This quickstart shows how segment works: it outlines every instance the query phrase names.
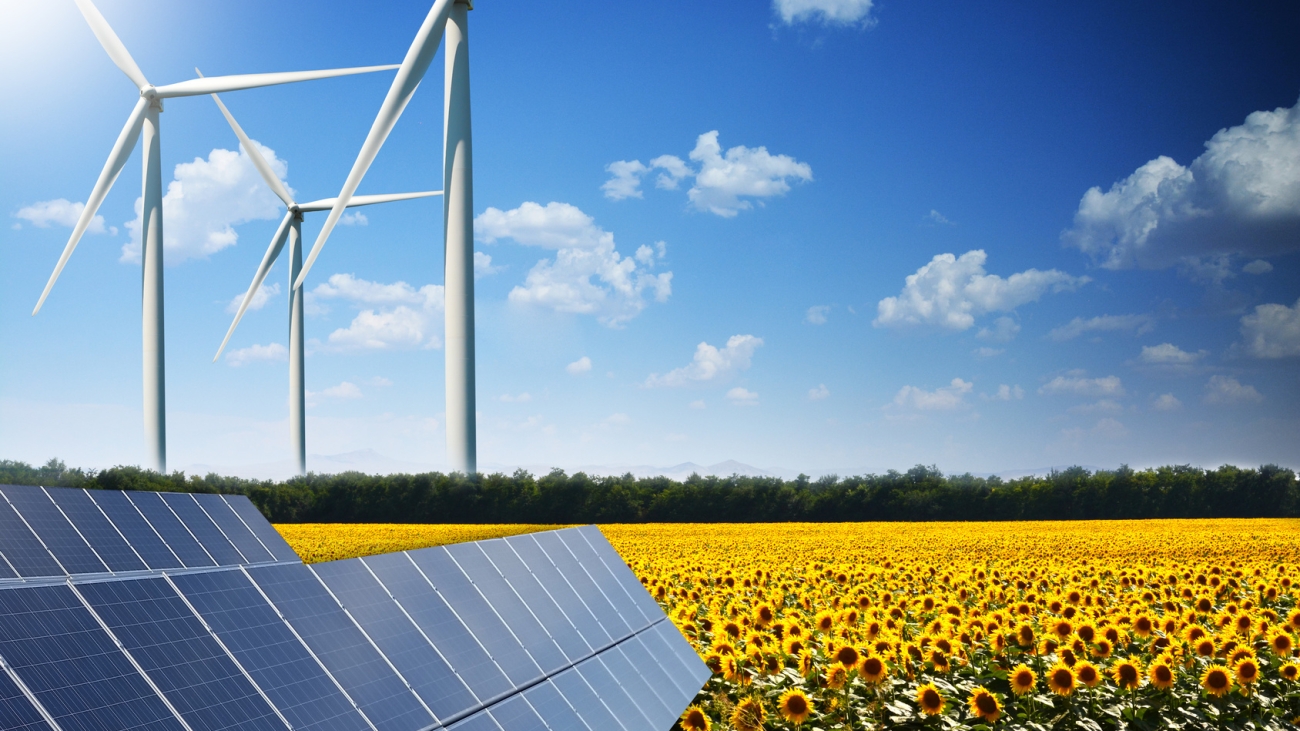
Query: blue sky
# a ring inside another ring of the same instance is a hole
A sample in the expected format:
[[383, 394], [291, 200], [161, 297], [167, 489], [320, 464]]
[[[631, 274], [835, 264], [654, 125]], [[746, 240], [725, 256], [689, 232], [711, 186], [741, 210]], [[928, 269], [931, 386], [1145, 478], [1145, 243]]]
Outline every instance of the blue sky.
[[[842, 473], [936, 464], [945, 471], [993, 472], [1051, 465], [1300, 464], [1300, 60], [1298, 9], [1197, 4], [965, 5], [837, 0], [677, 5], [658, 3], [480, 3], [470, 15], [475, 171], [479, 460], [481, 465], [662, 465], [735, 459], [758, 467]], [[0, 2], [0, 160], [0, 263], [0, 457], [101, 467], [142, 462], [140, 272], [132, 225], [141, 182], [139, 152], [131, 159], [38, 317], [29, 315], [137, 94], [100, 48], [73, 3]], [[168, 446], [170, 468], [233, 467], [288, 459], [286, 268], [280, 262], [219, 363], [211, 358], [283, 212], [209, 98], [167, 100], [163, 128]], [[411, 465], [444, 465], [440, 202], [435, 199], [376, 206], [336, 230], [308, 278], [308, 453], [321, 456], [368, 449]], [[98, 6], [154, 85], [207, 75], [398, 63], [428, 10], [427, 3], [100, 2]], [[303, 201], [337, 194], [393, 76], [387, 73], [224, 94], [224, 101]], [[359, 190], [376, 194], [441, 188], [441, 53]], [[303, 227], [310, 244], [325, 215], [315, 213]]]

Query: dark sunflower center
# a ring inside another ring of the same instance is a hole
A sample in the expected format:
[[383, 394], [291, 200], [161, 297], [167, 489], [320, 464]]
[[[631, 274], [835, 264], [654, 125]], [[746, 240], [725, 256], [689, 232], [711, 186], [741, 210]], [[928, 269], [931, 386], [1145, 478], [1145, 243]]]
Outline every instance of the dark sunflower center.
[[939, 707], [942, 701], [941, 697], [938, 692], [932, 689], [928, 689], [923, 692], [922, 701], [924, 706], [931, 709]]
[[1221, 671], [1214, 671], [1207, 677], [1207, 682], [1210, 687], [1217, 689], [1226, 687], [1228, 683], [1227, 675]]
[[979, 711], [984, 714], [991, 714], [997, 712], [997, 701], [991, 694], [981, 694], [976, 696], [975, 703]]
[[799, 696], [793, 696], [787, 700], [787, 710], [793, 715], [803, 715], [808, 709], [807, 704], [803, 697]]

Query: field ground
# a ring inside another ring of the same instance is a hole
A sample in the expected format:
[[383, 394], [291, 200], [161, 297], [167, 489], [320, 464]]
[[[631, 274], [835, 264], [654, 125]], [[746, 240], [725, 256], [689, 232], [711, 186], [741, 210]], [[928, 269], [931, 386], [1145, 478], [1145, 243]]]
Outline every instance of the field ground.
[[[1300, 714], [1300, 670], [1295, 661], [1300, 618], [1295, 583], [1300, 576], [1300, 519], [980, 523], [702, 524], [605, 525], [600, 527], [715, 672], [681, 725], [688, 729], [937, 727], [1056, 728], [1290, 728]], [[277, 525], [306, 561], [316, 561], [549, 529], [560, 526]]]

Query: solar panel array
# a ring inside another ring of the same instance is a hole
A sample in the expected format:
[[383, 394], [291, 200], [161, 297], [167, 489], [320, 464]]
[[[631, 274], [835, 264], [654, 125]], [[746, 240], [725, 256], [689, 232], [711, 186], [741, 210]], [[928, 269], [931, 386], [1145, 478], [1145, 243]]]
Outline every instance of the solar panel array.
[[0, 487], [0, 728], [36, 731], [177, 730], [413, 731], [443, 728], [460, 731], [661, 731], [669, 728], [709, 677], [709, 671], [599, 531], [591, 526], [305, 566], [245, 496]]

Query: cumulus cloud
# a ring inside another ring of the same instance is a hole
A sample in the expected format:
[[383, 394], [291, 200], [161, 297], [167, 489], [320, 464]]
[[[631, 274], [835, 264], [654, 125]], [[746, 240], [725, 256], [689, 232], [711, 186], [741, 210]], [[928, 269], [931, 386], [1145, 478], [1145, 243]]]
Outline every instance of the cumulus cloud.
[[1260, 275], [1268, 273], [1273, 270], [1273, 265], [1265, 260], [1257, 259], [1248, 263], [1241, 268], [1244, 273], [1255, 275]]
[[[164, 251], [167, 264], [173, 264], [193, 258], [203, 258], [235, 244], [239, 238], [233, 226], [256, 220], [279, 219], [282, 215], [282, 203], [265, 184], [242, 147], [238, 152], [218, 148], [212, 150], [207, 159], [197, 158], [192, 162], [177, 164], [163, 200], [164, 218]], [[126, 224], [133, 241], [123, 246], [121, 260], [125, 262], [140, 262], [141, 245], [142, 199], [138, 198], [135, 204], [136, 218]], [[273, 150], [259, 144], [259, 149], [275, 173], [283, 180], [287, 175], [287, 162], [277, 157]]]
[[1171, 392], [1157, 396], [1152, 402], [1152, 409], [1159, 411], [1173, 411], [1181, 408], [1182, 404], [1180, 400], [1175, 397]]
[[647, 307], [646, 295], [652, 296], [656, 302], [665, 302], [671, 294], [672, 272], [652, 272], [653, 267], [667, 252], [663, 242], [657, 242], [655, 248], [642, 246], [634, 257], [625, 257], [616, 252], [613, 234], [604, 230], [589, 216], [571, 204], [555, 202], [542, 206], [534, 202], [526, 202], [511, 211], [489, 208], [475, 219], [476, 238], [488, 244], [507, 238], [521, 244], [556, 249], [555, 259], [542, 259], [527, 274], [524, 284], [513, 288], [507, 299], [516, 304], [546, 307], [557, 312], [595, 315], [598, 321], [612, 327], [620, 327]]
[[868, 25], [875, 23], [870, 14], [874, 4], [873, 0], [773, 0], [773, 10], [785, 24], [790, 25], [798, 23], [820, 23], [826, 25]]
[[983, 346], [974, 350], [973, 354], [981, 358], [992, 358], [1005, 352], [1005, 349]]
[[982, 398], [991, 401], [1004, 401], [1021, 400], [1024, 396], [1024, 390], [1018, 385], [1001, 384], [995, 392], [991, 394], [982, 394]]
[[759, 396], [756, 392], [750, 391], [742, 387], [734, 387], [727, 392], [726, 396], [733, 405], [748, 406], [757, 405]]
[[941, 213], [935, 209], [931, 209], [927, 215], [923, 217], [923, 221], [929, 225], [936, 225], [955, 226], [956, 224]]
[[809, 307], [805, 315], [805, 322], [811, 324], [820, 325], [826, 323], [828, 314], [831, 308], [828, 306], [821, 305]]
[[[255, 293], [249, 303], [248, 310], [260, 310], [273, 298], [278, 296], [280, 292], [280, 286], [277, 282], [269, 286], [263, 283]], [[225, 308], [228, 313], [236, 313], [246, 294], [246, 291], [234, 295]]]
[[444, 286], [430, 284], [417, 289], [403, 281], [387, 284], [359, 279], [350, 274], [335, 274], [308, 293], [307, 304], [318, 310], [321, 300], [340, 300], [360, 309], [348, 327], [334, 330], [324, 343], [314, 343], [321, 349], [338, 352], [349, 352], [442, 347], [439, 333], [444, 303]]
[[1208, 351], [1202, 350], [1195, 352], [1188, 352], [1170, 343], [1163, 343], [1155, 346], [1143, 346], [1138, 359], [1142, 364], [1178, 367], [1190, 367], [1208, 355]]
[[473, 254], [473, 266], [475, 279], [494, 274], [501, 270], [501, 267], [492, 265], [492, 257], [484, 252], [476, 251]]
[[1238, 380], [1232, 377], [1220, 375], [1213, 375], [1205, 385], [1204, 402], [1208, 404], [1223, 405], [1234, 405], [1262, 401], [1262, 396], [1253, 386], [1241, 384]]
[[349, 226], [364, 226], [368, 225], [368, 218], [362, 213], [358, 211], [354, 211], [343, 214], [338, 221], [338, 225]]
[[1037, 390], [1040, 395], [1113, 396], [1123, 396], [1125, 391], [1120, 378], [1112, 375], [1100, 378], [1085, 378], [1082, 373], [1075, 371], [1063, 376], [1058, 376]]
[[288, 349], [279, 343], [272, 343], [267, 345], [254, 345], [244, 348], [226, 352], [226, 362], [233, 367], [241, 367], [250, 363], [263, 362], [283, 361], [287, 360]]
[[1072, 407], [1066, 410], [1071, 413], [1091, 414], [1098, 413], [1121, 413], [1124, 407], [1119, 403], [1110, 399], [1101, 399], [1096, 402], [1087, 404], [1083, 404]]
[[308, 406], [318, 406], [324, 399], [343, 400], [354, 400], [364, 397], [361, 390], [355, 383], [344, 381], [334, 386], [328, 387], [319, 392], [309, 390], [305, 391], [305, 398]]
[[1300, 249], [1300, 165], [1300, 104], [1295, 106], [1251, 113], [1241, 125], [1218, 131], [1205, 145], [1206, 151], [1185, 167], [1166, 155], [1153, 159], [1104, 192], [1097, 186], [1083, 194], [1072, 227], [1062, 233], [1062, 242], [1092, 256], [1101, 266], [1112, 269], [1169, 267], [1188, 257], [1238, 254], [1250, 256], [1268, 256]]
[[1060, 342], [1074, 339], [1086, 333], [1093, 332], [1124, 331], [1131, 332], [1136, 335], [1142, 335], [1154, 329], [1156, 321], [1148, 314], [1130, 314], [1128, 315], [1102, 315], [1087, 319], [1076, 317], [1068, 323], [1053, 329], [1046, 335], [1049, 339]]
[[579, 375], [591, 371], [592, 367], [592, 361], [588, 356], [584, 356], [567, 365], [564, 369], [571, 375]]
[[753, 352], [764, 343], [762, 339], [748, 334], [731, 336], [724, 348], [718, 348], [705, 342], [699, 343], [691, 363], [683, 367], [675, 369], [663, 375], [651, 374], [645, 382], [645, 387], [678, 387], [700, 382], [722, 380], [735, 373], [750, 368]]
[[976, 337], [981, 339], [1004, 343], [1009, 342], [1014, 339], [1021, 329], [1020, 325], [1011, 317], [1003, 316], [996, 319], [991, 327], [981, 328], [977, 333]]
[[808, 398], [811, 400], [822, 400], [826, 398], [830, 395], [829, 389], [823, 384], [819, 384], [819, 386], [808, 391]]
[[910, 385], [903, 386], [893, 399], [892, 406], [900, 408], [910, 408], [918, 410], [951, 410], [966, 407], [965, 397], [973, 388], [973, 383], [955, 377], [948, 386], [929, 391]]
[[813, 179], [811, 167], [787, 155], [773, 155], [763, 146], [755, 148], [736, 146], [724, 151], [718, 141], [719, 132], [715, 130], [699, 135], [695, 148], [688, 155], [690, 164], [673, 155], [662, 155], [652, 160], [648, 167], [637, 160], [611, 162], [605, 169], [612, 175], [602, 186], [605, 196], [613, 200], [644, 197], [639, 187], [643, 176], [658, 169], [656, 188], [675, 191], [683, 179], [693, 178], [694, 183], [686, 194], [693, 208], [729, 218], [753, 207], [753, 201], [782, 196], [790, 190], [792, 182], [809, 182]]
[[1241, 317], [1240, 328], [1246, 352], [1257, 358], [1272, 359], [1300, 356], [1300, 299], [1291, 308], [1283, 304], [1266, 304], [1257, 306], [1254, 312]]
[[[53, 224], [70, 228], [74, 227], [85, 207], [83, 202], [72, 202], [62, 198], [53, 200], [37, 202], [19, 209], [13, 216], [26, 221], [39, 228], [46, 228]], [[103, 215], [95, 215], [86, 229], [86, 233], [97, 234], [108, 233], [117, 235], [117, 227], [106, 228]], [[14, 228], [21, 228], [21, 224], [15, 224]]]
[[1091, 280], [1087, 277], [1075, 277], [1054, 269], [1046, 271], [1031, 269], [1004, 277], [985, 273], [984, 265], [988, 255], [982, 250], [974, 250], [957, 257], [950, 253], [937, 255], [915, 273], [906, 277], [904, 288], [898, 296], [882, 299], [878, 304], [878, 316], [873, 323], [876, 327], [902, 327], [930, 325], [953, 331], [962, 331], [972, 327], [977, 316], [993, 312], [1008, 312], [1021, 305], [1038, 300], [1044, 293], [1072, 291]]

